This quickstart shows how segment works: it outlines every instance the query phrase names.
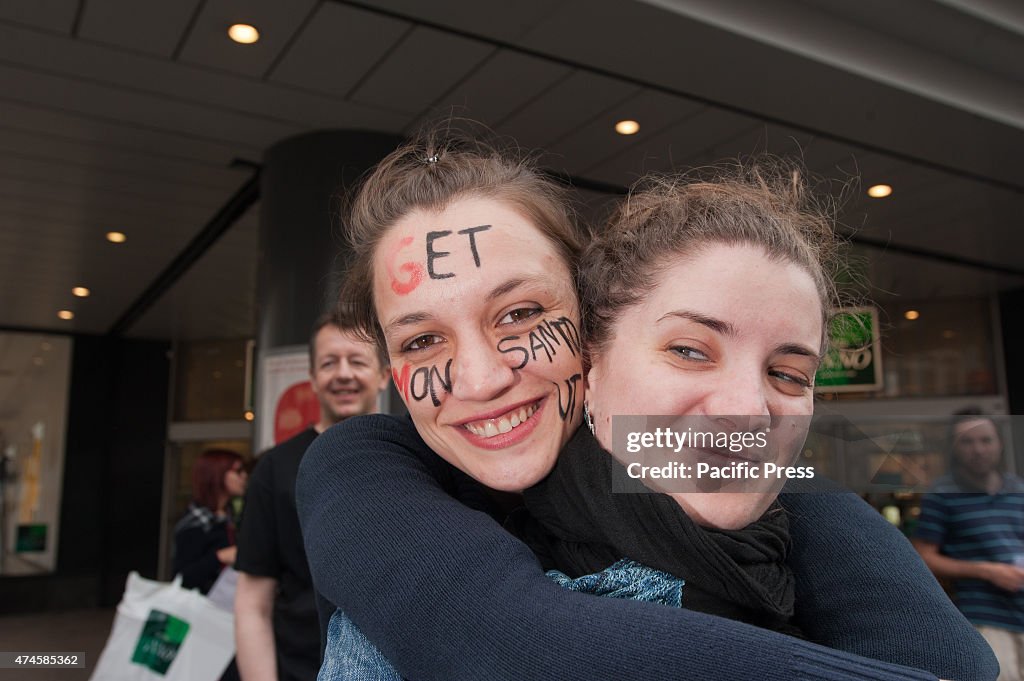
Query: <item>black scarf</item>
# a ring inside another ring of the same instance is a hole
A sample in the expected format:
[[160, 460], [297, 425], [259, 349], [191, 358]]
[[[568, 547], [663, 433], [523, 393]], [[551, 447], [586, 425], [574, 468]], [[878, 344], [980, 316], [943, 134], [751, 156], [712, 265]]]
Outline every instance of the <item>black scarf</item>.
[[524, 493], [524, 502], [533, 520], [520, 516], [512, 520], [513, 529], [535, 548], [546, 568], [557, 568], [572, 577], [600, 571], [624, 556], [684, 579], [683, 602], [687, 608], [753, 624], [792, 635], [802, 635], [792, 620], [794, 605], [794, 575], [785, 562], [790, 544], [788, 516], [776, 501], [761, 519], [738, 531], [706, 529], [695, 524], [671, 497], [657, 493], [612, 493], [612, 475], [628, 479], [621, 465], [599, 445], [586, 426], [578, 430], [561, 454], [556, 467], [548, 477]]

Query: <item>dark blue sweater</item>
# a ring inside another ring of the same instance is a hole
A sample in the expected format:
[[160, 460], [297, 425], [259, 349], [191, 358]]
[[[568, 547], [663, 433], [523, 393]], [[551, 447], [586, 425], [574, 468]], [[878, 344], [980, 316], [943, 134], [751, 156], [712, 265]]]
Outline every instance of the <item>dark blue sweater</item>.
[[[994, 680], [998, 669], [989, 649], [951, 604], [905, 539], [861, 500], [850, 494], [786, 494], [794, 547], [790, 560], [796, 575], [798, 608], [805, 635], [827, 647], [703, 613], [625, 600], [600, 598], [560, 589], [545, 576], [531, 552], [483, 512], [473, 510], [453, 497], [466, 477], [428, 450], [408, 420], [377, 415], [348, 420], [318, 437], [302, 461], [297, 488], [299, 514], [315, 586], [327, 599], [340, 606], [406, 677], [417, 681], [671, 679], [788, 681], [795, 679], [840, 681], [929, 679]], [[899, 663], [929, 670], [921, 671], [888, 663]]]

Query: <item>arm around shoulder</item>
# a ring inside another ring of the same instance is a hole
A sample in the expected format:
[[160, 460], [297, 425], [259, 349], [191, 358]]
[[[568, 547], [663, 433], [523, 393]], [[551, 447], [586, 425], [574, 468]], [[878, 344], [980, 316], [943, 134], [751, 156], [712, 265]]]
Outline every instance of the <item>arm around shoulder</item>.
[[798, 622], [813, 641], [877, 659], [924, 669], [946, 679], [996, 679], [999, 669], [989, 647], [951, 602], [905, 537], [864, 501], [850, 492], [784, 494], [780, 499], [790, 514], [793, 549], [790, 562], [796, 573]]
[[403, 676], [427, 681], [440, 680], [595, 681], [625, 678], [727, 680], [747, 678], [781, 681], [795, 678], [843, 681], [935, 679], [931, 674], [866, 659], [740, 623], [687, 610], [575, 593], [558, 588], [545, 576], [530, 551], [484, 514], [465, 507], [443, 491], [430, 453], [405, 421], [383, 416], [350, 419], [322, 434], [305, 455], [298, 479], [298, 506], [316, 589], [348, 614], [370, 640], [392, 661]]

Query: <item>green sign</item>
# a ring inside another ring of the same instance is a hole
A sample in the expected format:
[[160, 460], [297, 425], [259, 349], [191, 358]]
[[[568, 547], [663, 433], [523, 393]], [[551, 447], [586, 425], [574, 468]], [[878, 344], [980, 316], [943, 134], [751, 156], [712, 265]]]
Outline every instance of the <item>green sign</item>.
[[881, 348], [879, 339], [877, 309], [872, 307], [846, 308], [834, 311], [830, 327], [830, 346], [816, 375], [815, 389], [820, 392], [847, 392], [880, 390], [882, 386]]
[[190, 628], [190, 623], [155, 609], [150, 612], [132, 657], [132, 662], [146, 667], [161, 675], [165, 675], [169, 667], [174, 660]]
[[47, 532], [47, 524], [24, 524], [16, 526], [15, 553], [36, 552], [45, 552], [46, 548]]

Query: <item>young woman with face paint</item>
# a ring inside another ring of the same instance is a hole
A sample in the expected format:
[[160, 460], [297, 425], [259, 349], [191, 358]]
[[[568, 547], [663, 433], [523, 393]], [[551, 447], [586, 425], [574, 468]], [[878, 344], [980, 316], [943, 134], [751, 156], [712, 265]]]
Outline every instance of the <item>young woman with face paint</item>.
[[[307, 454], [299, 480], [299, 511], [317, 590], [348, 614], [406, 678], [441, 679], [764, 678], [933, 679], [931, 674], [862, 658], [845, 650], [962, 677], [986, 678], [988, 661], [950, 605], [904, 545], [870, 508], [848, 495], [795, 495], [785, 503], [795, 548], [787, 560], [795, 575], [802, 635], [838, 650], [698, 612], [616, 599], [596, 599], [554, 586], [528, 549], [470, 504], [464, 472], [493, 489], [519, 492], [544, 478], [580, 423], [583, 400], [578, 308], [570, 274], [578, 242], [558, 191], [529, 167], [481, 147], [461, 147], [428, 137], [391, 154], [367, 181], [352, 212], [356, 264], [347, 292], [357, 317], [387, 345], [396, 381], [419, 433], [399, 418], [369, 417], [326, 432]], [[888, 608], [909, 598], [946, 647], [922, 646]], [[613, 532], [601, 536], [614, 554], [645, 559]], [[345, 678], [346, 664], [328, 650], [322, 678]], [[709, 350], [687, 346], [678, 356], [695, 361]], [[600, 438], [607, 411], [595, 404]], [[598, 385], [611, 376], [598, 360]], [[551, 479], [576, 481], [559, 468]], [[790, 284], [804, 286], [797, 267]], [[669, 501], [683, 519], [682, 505]]]

